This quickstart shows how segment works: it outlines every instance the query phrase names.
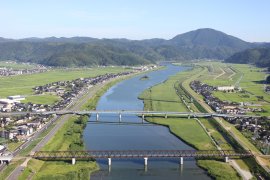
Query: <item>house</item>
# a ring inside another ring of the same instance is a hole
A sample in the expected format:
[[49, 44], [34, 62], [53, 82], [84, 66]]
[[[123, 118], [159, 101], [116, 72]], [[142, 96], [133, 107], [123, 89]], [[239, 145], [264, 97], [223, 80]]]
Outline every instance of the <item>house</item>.
[[12, 100], [8, 99], [0, 99], [0, 106], [2, 111], [6, 111], [7, 112], [12, 110], [10, 109], [14, 106], [15, 102]]

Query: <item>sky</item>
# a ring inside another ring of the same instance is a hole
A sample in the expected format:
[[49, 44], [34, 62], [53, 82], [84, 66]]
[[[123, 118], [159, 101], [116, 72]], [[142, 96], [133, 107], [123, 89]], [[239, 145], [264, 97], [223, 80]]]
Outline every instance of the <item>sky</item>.
[[99, 38], [118, 38], [139, 39], [159, 38], [170, 39], [179, 34], [202, 28], [212, 28], [237, 37], [249, 42], [270, 42], [270, 0], [0, 0], [0, 37], [9, 38], [44, 37], [62, 37], [85, 36]]

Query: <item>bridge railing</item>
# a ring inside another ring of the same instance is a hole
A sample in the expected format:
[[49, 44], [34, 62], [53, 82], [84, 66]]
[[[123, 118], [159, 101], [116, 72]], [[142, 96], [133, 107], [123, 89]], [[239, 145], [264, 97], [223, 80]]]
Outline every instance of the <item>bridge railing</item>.
[[252, 156], [251, 152], [245, 151], [238, 152], [231, 150], [199, 150], [201, 151], [193, 150], [94, 150], [92, 151], [38, 151], [31, 157], [38, 159], [48, 160], [67, 159], [73, 158], [82, 159], [90, 159], [113, 158], [141, 158], [145, 157], [152, 158], [172, 158], [185, 157], [206, 158], [229, 157], [231, 158], [248, 157]]

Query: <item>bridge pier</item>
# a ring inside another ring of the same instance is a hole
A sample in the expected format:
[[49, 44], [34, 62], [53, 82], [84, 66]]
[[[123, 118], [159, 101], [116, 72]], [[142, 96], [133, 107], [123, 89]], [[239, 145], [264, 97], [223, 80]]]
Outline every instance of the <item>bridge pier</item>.
[[148, 162], [148, 157], [144, 157], [144, 165], [147, 166]]
[[144, 120], [145, 116], [146, 115], [142, 114], [142, 123], [144, 123]]
[[122, 119], [122, 115], [123, 114], [119, 113], [119, 123], [121, 123]]
[[165, 116], [166, 120], [168, 116], [167, 115], [166, 113]]
[[147, 172], [148, 170], [148, 166], [144, 166], [144, 171]]
[[76, 159], [74, 158], [72, 158], [72, 165], [75, 165], [76, 163]]
[[224, 159], [224, 160], [227, 164], [229, 161], [229, 157], [227, 155]]
[[184, 161], [183, 163], [183, 157], [180, 157], [180, 165], [183, 165]]
[[190, 119], [190, 115], [189, 114], [188, 119]]
[[108, 165], [110, 168], [111, 164], [111, 158], [108, 158]]
[[96, 121], [99, 121], [99, 114], [97, 112], [96, 117]]

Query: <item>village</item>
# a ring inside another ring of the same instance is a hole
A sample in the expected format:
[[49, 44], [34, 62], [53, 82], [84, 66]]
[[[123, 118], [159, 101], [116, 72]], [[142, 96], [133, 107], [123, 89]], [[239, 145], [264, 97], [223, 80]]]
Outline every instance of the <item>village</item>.
[[47, 71], [51, 68], [47, 67], [46, 67], [42, 65], [35, 65], [35, 67], [34, 68], [24, 69], [16, 69], [4, 67], [0, 67], [0, 76], [12, 76], [28, 74], [42, 73]]
[[[114, 78], [130, 74], [139, 71], [139, 70], [132, 71], [114, 74], [106, 74], [91, 78], [81, 78], [70, 81], [60, 81], [48, 84], [42, 86], [38, 86], [33, 88], [34, 93], [37, 94], [52, 93], [60, 97], [59, 101], [52, 105], [41, 104], [25, 103], [19, 102], [25, 99], [25, 97], [20, 95], [12, 96], [7, 97], [7, 99], [0, 99], [0, 112], [20, 112], [24, 111], [31, 112], [38, 112], [47, 111], [62, 110], [72, 105], [73, 101], [81, 96], [89, 89], [93, 86], [104, 82]], [[0, 132], [0, 136], [11, 141], [27, 141], [31, 135], [40, 129], [53, 118], [53, 116], [45, 115], [25, 115], [27, 116], [7, 117], [1, 117], [0, 120], [1, 127], [5, 129]], [[145, 69], [140, 69], [141, 71]]]
[[[106, 81], [122, 76], [128, 75], [132, 73], [137, 73], [146, 71], [151, 70], [158, 67], [154, 65], [155, 66], [147, 66], [133, 67], [127, 72], [118, 73], [114, 74], [106, 74], [88, 78], [79, 78], [74, 80], [66, 81], [60, 81], [34, 87], [33, 91], [35, 95], [50, 94], [56, 95], [60, 98], [57, 102], [52, 105], [44, 104], [35, 104], [30, 102], [26, 103], [20, 102], [26, 99], [26, 97], [21, 95], [8, 96], [6, 99], [0, 99], [0, 112], [36, 112], [53, 111], [57, 111], [62, 110], [71, 106], [74, 102], [74, 100], [79, 98], [95, 85], [103, 83]], [[55, 115], [29, 115], [24, 116], [8, 117], [0, 117], [0, 127], [5, 130], [0, 131], [0, 137], [16, 142], [21, 141], [27, 141], [34, 133], [38, 131], [44, 126], [48, 123], [55, 119]]]
[[[221, 91], [225, 93], [233, 93], [237, 91], [243, 91], [239, 88], [235, 88], [234, 86], [224, 86], [216, 87], [205, 84], [199, 81], [192, 81], [189, 86], [197, 93], [203, 96], [205, 101], [215, 112], [225, 114], [247, 114], [259, 112], [264, 112], [264, 108], [258, 108], [259, 104], [255, 106], [249, 102], [235, 102], [223, 101], [218, 98], [213, 96], [213, 91]], [[265, 153], [269, 153], [270, 133], [270, 126], [268, 120], [267, 122], [267, 117], [262, 117], [258, 118], [250, 117], [241, 118], [239, 117], [234, 117], [232, 118], [224, 118], [229, 122], [234, 125], [239, 130], [247, 137], [260, 149]]]

